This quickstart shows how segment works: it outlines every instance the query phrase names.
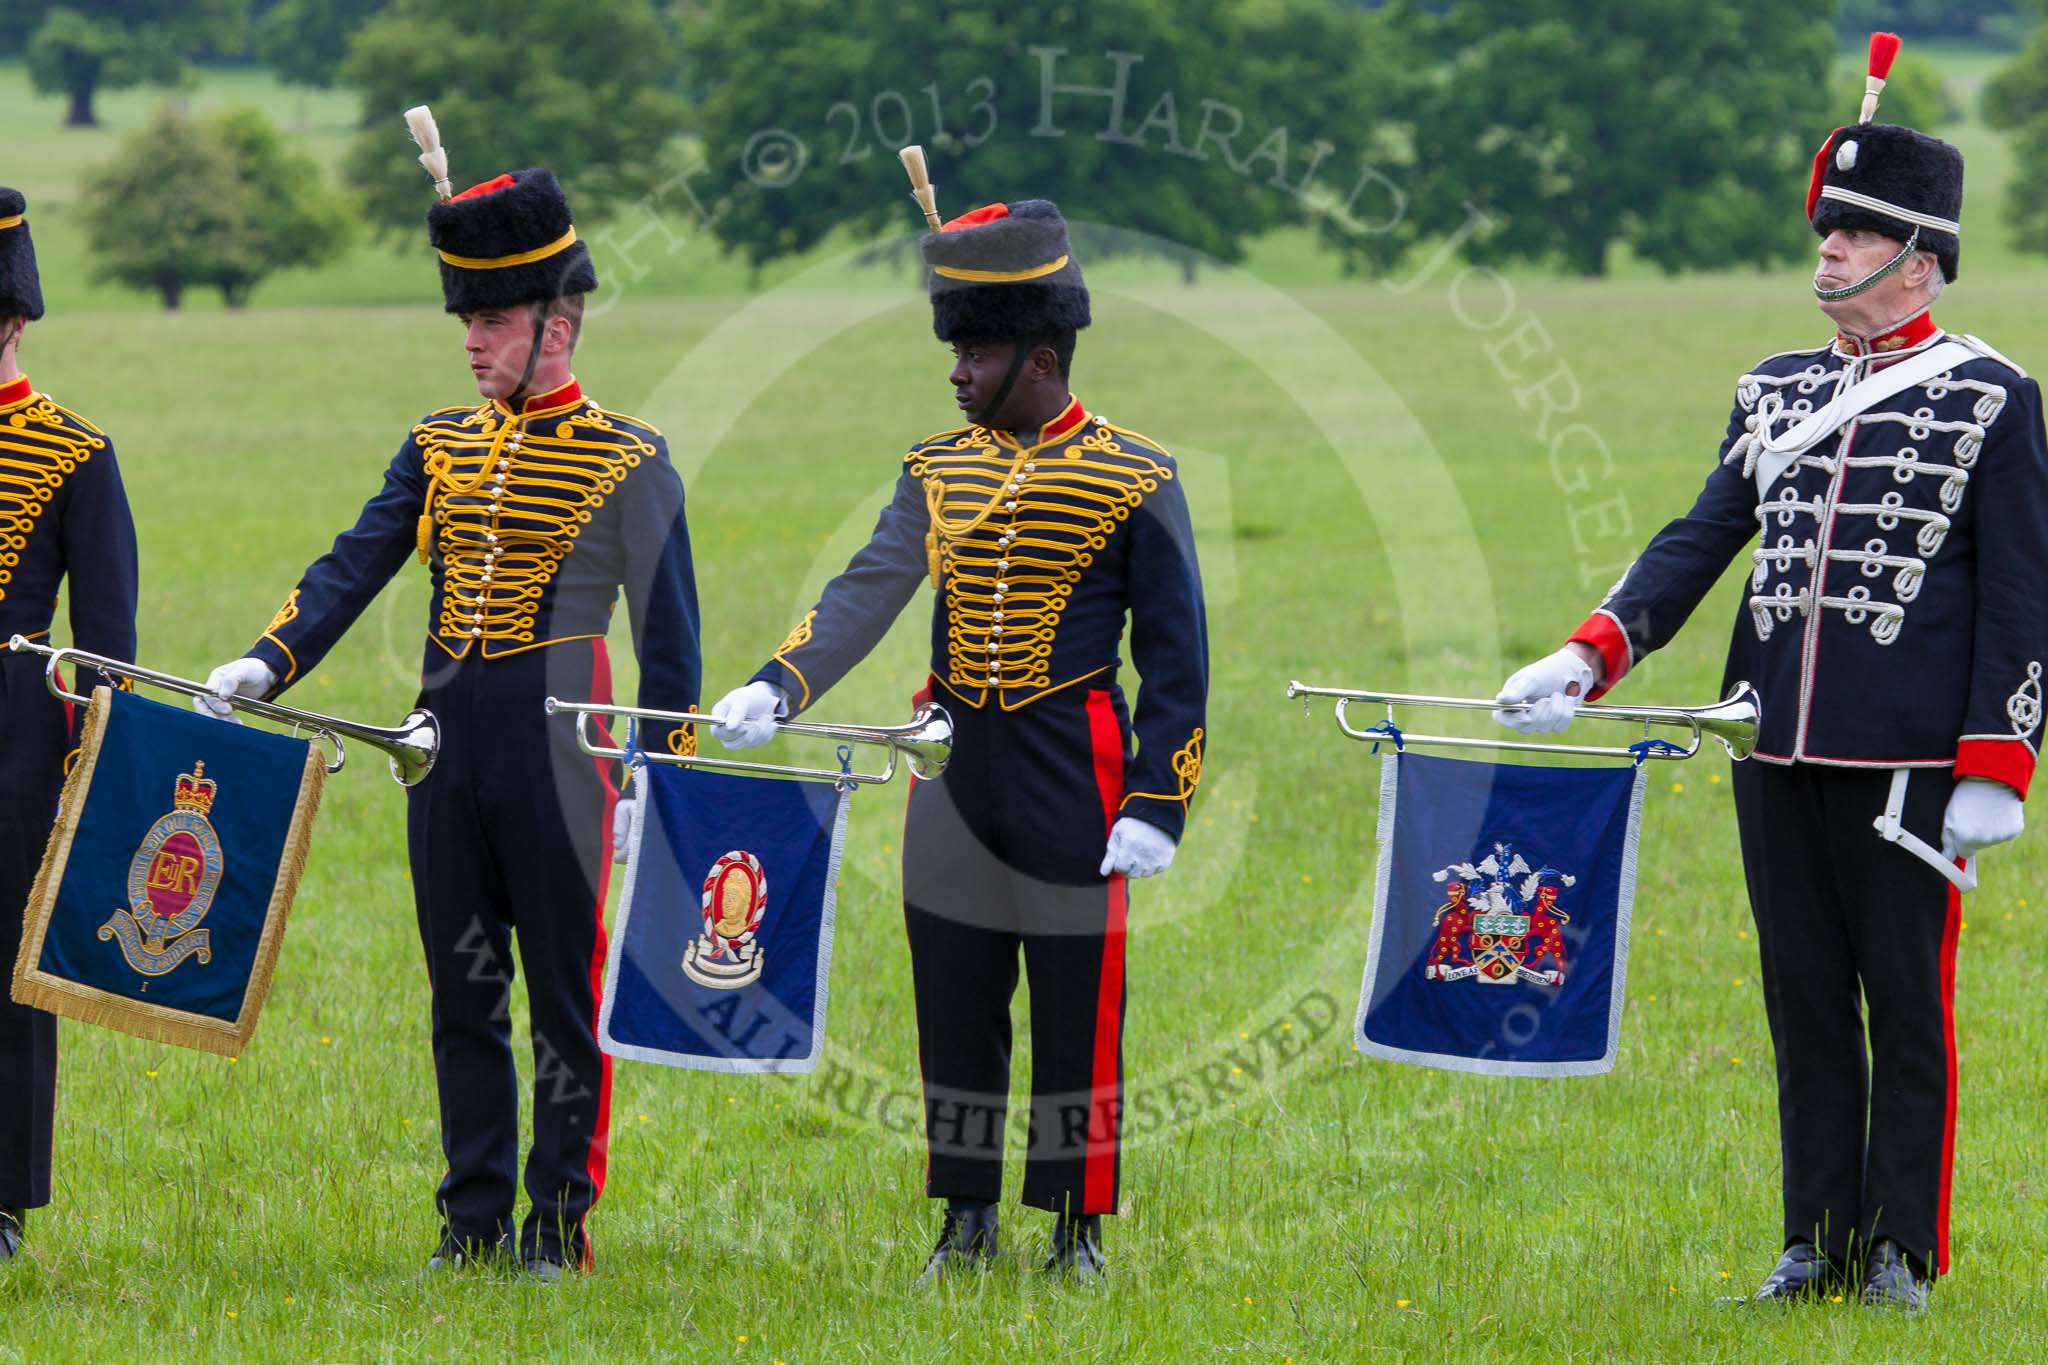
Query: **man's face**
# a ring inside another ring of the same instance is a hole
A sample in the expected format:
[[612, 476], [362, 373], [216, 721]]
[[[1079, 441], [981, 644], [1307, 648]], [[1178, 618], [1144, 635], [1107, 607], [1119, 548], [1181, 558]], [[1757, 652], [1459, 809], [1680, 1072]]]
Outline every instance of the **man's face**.
[[956, 401], [968, 420], [976, 424], [1002, 427], [1001, 414], [988, 410], [1002, 388], [1017, 350], [1017, 344], [1010, 342], [956, 342], [952, 348], [955, 362], [948, 379], [956, 390]]
[[[1904, 242], [1867, 229], [1834, 229], [1821, 240], [1814, 282], [1817, 289], [1839, 289], [1864, 279], [1891, 261], [1903, 247]], [[1839, 301], [1819, 300], [1821, 310], [1853, 334], [1866, 335], [1877, 328], [1897, 323], [1913, 310], [1912, 302], [1920, 287], [1905, 282], [1913, 263], [1909, 262], [1864, 293]]]
[[480, 395], [490, 399], [505, 399], [516, 391], [525, 372], [529, 354], [535, 341], [531, 311], [522, 305], [465, 315], [465, 349]]

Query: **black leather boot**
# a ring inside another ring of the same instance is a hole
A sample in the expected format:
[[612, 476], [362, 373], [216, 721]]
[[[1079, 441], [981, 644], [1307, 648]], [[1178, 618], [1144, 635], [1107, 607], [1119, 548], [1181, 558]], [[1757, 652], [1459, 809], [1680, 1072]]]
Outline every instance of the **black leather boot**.
[[436, 1250], [427, 1264], [428, 1272], [454, 1272], [506, 1262], [512, 1255], [512, 1243], [508, 1234], [495, 1240], [459, 1238], [445, 1228]]
[[998, 1255], [998, 1220], [996, 1204], [949, 1200], [938, 1242], [916, 1283], [919, 1288], [929, 1287], [955, 1271], [990, 1264]]
[[19, 1252], [24, 1232], [24, 1213], [20, 1210], [0, 1208], [0, 1262], [10, 1260]]
[[1932, 1282], [1931, 1276], [1918, 1274], [1910, 1259], [1890, 1239], [1879, 1239], [1873, 1246], [1865, 1265], [1861, 1302], [1866, 1307], [1898, 1309], [1915, 1314], [1925, 1311]]
[[1062, 1215], [1055, 1226], [1051, 1253], [1043, 1268], [1049, 1274], [1071, 1273], [1077, 1281], [1086, 1284], [1098, 1283], [1106, 1274], [1106, 1259], [1102, 1251], [1099, 1215], [1068, 1216]]
[[1776, 1266], [1753, 1296], [1716, 1299], [1717, 1305], [1791, 1302], [1803, 1299], [1817, 1298], [1841, 1291], [1845, 1277], [1839, 1264], [1809, 1243], [1797, 1241], [1787, 1248]]

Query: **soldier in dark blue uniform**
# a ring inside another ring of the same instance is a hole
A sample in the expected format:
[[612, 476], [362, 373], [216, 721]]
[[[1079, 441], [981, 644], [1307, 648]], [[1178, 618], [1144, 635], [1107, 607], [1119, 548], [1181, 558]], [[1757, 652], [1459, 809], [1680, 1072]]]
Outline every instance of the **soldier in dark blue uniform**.
[[[775, 717], [808, 709], [874, 647], [923, 581], [935, 585], [929, 694], [950, 711], [957, 733], [946, 775], [912, 788], [903, 853], [904, 892], [926, 1106], [929, 1195], [949, 1205], [927, 1278], [994, 1256], [1011, 1047], [1009, 1010], [1021, 954], [1030, 985], [1033, 1070], [1030, 1145], [1022, 1201], [1058, 1214], [1049, 1267], [1093, 1277], [1102, 1270], [1099, 1217], [1118, 1210], [1127, 878], [1154, 875], [1170, 861], [1201, 771], [1207, 679], [1206, 622], [1187, 504], [1175, 462], [1158, 444], [1086, 410], [1067, 385], [1076, 332], [1090, 321], [1089, 299], [1059, 211], [1043, 200], [978, 209], [924, 238], [937, 336], [954, 347], [952, 381], [966, 424], [914, 445], [872, 537], [749, 684], [720, 701], [713, 734], [735, 748], [767, 740]], [[1142, 680], [1133, 716], [1117, 679], [1127, 615], [1130, 653]]]
[[1860, 1286], [1864, 1303], [1920, 1309], [1933, 1277], [1946, 1271], [1956, 1088], [1953, 988], [1960, 901], [1950, 862], [2017, 835], [2035, 761], [2048, 650], [2048, 459], [2039, 386], [1983, 342], [1939, 329], [1928, 305], [1958, 273], [1962, 163], [1955, 147], [1906, 128], [1870, 123], [1836, 129], [1818, 155], [1806, 211], [1822, 242], [1814, 289], [1838, 333], [1825, 344], [1768, 358], [1739, 379], [1726, 437], [1695, 506], [1660, 532], [1564, 650], [1510, 677], [1500, 700], [1534, 705], [1500, 718], [1524, 731], [1560, 729], [1580, 702], [1616, 685], [1634, 663], [1670, 640], [1728, 565], [1760, 536], [1728, 659], [1727, 680], [1753, 680], [1765, 704], [1755, 761], [1735, 768], [1734, 793], [1777, 1067], [1784, 1191], [1784, 1256], [1755, 1297], [1766, 1302]]
[[[640, 704], [669, 711], [692, 707], [700, 681], [697, 605], [681, 485], [659, 431], [586, 398], [569, 371], [586, 295], [598, 282], [554, 175], [530, 169], [476, 186], [429, 212], [447, 308], [467, 323], [466, 352], [484, 402], [436, 410], [415, 423], [357, 522], [310, 568], [248, 654], [208, 679], [216, 694], [276, 695], [311, 671], [403, 564], [415, 554], [431, 567], [433, 596], [419, 701], [441, 719], [444, 743], [432, 778], [409, 792], [408, 837], [413, 888], [433, 995], [433, 1043], [447, 1171], [436, 1196], [443, 1227], [434, 1265], [449, 1266], [511, 1249], [520, 1139], [509, 1002], [514, 934], [527, 982], [536, 1063], [534, 1141], [524, 1172], [531, 1207], [517, 1238], [522, 1262], [545, 1279], [591, 1264], [584, 1218], [603, 1190], [612, 1069], [595, 1036], [615, 788], [609, 765], [579, 754], [569, 727], [548, 724], [541, 704], [550, 693], [610, 700], [605, 634], [623, 586], [642, 674]], [[693, 737], [680, 728], [640, 736], [680, 751]]]
[[[18, 350], [26, 327], [45, 313], [24, 197], [13, 189], [0, 188], [0, 642], [16, 634], [38, 641], [49, 636], [62, 585], [68, 580], [71, 643], [82, 650], [130, 661], [134, 656], [138, 566], [135, 533], [112, 443], [98, 428], [33, 388], [19, 368]], [[46, 688], [42, 658], [0, 652], [0, 959], [11, 965], [20, 939], [23, 913], [52, 825], [76, 718]], [[0, 1262], [12, 1257], [20, 1245], [25, 1211], [50, 1203], [57, 1061], [57, 1018], [17, 1004], [0, 992]], [[108, 681], [92, 673], [73, 684], [87, 690]]]

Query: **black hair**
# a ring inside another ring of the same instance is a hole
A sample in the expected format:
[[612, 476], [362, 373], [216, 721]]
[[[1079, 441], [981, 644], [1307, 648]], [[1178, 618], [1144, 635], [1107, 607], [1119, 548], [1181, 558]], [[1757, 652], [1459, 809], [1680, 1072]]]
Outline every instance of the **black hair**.
[[1076, 329], [1070, 327], [1056, 330], [1036, 344], [1050, 346], [1055, 354], [1061, 379], [1070, 378], [1071, 367], [1077, 344], [1078, 334]]

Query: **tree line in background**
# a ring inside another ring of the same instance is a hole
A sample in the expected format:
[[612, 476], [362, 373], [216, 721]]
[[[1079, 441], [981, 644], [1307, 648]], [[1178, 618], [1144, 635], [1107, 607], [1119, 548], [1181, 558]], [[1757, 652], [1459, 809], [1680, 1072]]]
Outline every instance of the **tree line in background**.
[[[188, 80], [193, 60], [258, 60], [292, 84], [350, 87], [362, 97], [363, 127], [343, 164], [351, 208], [275, 140], [256, 148], [260, 118], [161, 119], [135, 135], [101, 183], [153, 194], [146, 168], [175, 163], [224, 196], [207, 209], [193, 194], [142, 217], [194, 229], [146, 233], [102, 223], [94, 235], [108, 276], [158, 290], [169, 304], [187, 284], [218, 284], [237, 303], [265, 272], [340, 251], [353, 217], [388, 235], [417, 232], [426, 188], [396, 115], [411, 103], [432, 102], [461, 178], [531, 163], [555, 166], [591, 224], [626, 212], [702, 216], [719, 242], [757, 268], [840, 235], [895, 240], [918, 225], [894, 151], [923, 142], [948, 210], [1035, 193], [1060, 200], [1089, 252], [1144, 251], [1177, 260], [1191, 279], [1203, 261], [1237, 262], [1253, 240], [1280, 226], [1309, 226], [1352, 270], [1387, 271], [1424, 243], [1447, 243], [1470, 262], [1532, 262], [1595, 277], [1624, 249], [1668, 271], [1770, 265], [1811, 251], [1798, 203], [1818, 137], [1854, 109], [1861, 83], [1829, 80], [1845, 27], [1982, 39], [2042, 21], [2048, 0], [1841, 0], [1833, 13], [1761, 0], [1049, 0], [998, 7], [956, 4], [929, 11], [868, 0], [0, 0], [0, 45], [16, 44], [38, 89], [66, 96], [69, 122], [90, 125], [100, 88]], [[2022, 156], [2010, 213], [2029, 249], [2048, 249], [2048, 30], [2042, 26], [1986, 95], [1986, 117], [2019, 133]], [[1887, 118], [1932, 128], [1961, 112], [1925, 58], [1908, 49], [1885, 96]], [[172, 258], [192, 264], [167, 284]]]

